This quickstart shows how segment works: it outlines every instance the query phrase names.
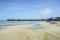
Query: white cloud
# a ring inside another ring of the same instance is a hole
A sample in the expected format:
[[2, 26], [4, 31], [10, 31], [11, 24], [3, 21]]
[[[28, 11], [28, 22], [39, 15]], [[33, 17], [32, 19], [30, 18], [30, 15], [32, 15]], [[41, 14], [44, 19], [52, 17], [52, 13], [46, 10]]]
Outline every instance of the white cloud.
[[41, 11], [40, 12], [40, 13], [45, 14], [51, 14], [52, 12], [53, 11], [49, 8], [47, 8]]

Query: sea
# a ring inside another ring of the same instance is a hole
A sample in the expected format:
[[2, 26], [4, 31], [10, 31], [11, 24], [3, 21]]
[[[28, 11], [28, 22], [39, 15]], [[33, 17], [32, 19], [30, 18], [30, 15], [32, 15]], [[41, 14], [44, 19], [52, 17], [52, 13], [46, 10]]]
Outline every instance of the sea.
[[39, 25], [40, 21], [12, 21], [0, 20], [0, 31], [2, 29], [6, 29], [11, 26], [21, 25], [30, 24], [34, 24], [30, 27], [26, 29], [30, 30], [41, 29], [45, 27], [41, 24], [40, 23]]

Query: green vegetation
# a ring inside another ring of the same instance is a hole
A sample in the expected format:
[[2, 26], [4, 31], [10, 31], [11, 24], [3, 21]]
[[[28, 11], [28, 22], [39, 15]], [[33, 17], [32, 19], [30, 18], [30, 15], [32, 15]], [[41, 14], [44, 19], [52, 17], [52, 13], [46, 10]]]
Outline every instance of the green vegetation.
[[7, 21], [49, 21], [47, 22], [52, 21], [60, 21], [60, 17], [54, 17], [56, 18], [52, 17], [51, 18], [45, 19], [7, 19]]

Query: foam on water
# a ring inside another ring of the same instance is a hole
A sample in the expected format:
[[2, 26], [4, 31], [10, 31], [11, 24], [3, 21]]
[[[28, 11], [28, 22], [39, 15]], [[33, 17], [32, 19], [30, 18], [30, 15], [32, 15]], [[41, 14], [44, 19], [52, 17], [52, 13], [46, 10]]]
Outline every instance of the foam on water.
[[35, 29], [39, 29], [43, 28], [41, 24], [37, 24], [40, 22], [38, 21], [0, 21], [0, 29], [6, 29], [11, 26], [21, 25], [32, 24], [34, 24], [30, 27], [26, 29], [29, 29], [34, 30]]

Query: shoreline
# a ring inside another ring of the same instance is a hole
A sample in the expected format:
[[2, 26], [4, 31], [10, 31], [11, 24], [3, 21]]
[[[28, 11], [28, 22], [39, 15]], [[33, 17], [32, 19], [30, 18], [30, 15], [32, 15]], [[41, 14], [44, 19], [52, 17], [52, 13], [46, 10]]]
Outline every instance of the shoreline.
[[[51, 40], [53, 39], [54, 40], [55, 38], [58, 38], [55, 40], [60, 39], [59, 37], [60, 37], [59, 35], [60, 35], [60, 34], [57, 33], [60, 33], [59, 29], [60, 30], [60, 27], [56, 27], [55, 24], [51, 24], [47, 22], [42, 22], [42, 23], [41, 22], [38, 22], [38, 24], [41, 24], [44, 25], [45, 27], [44, 29], [38, 29], [38, 30], [26, 30], [25, 28], [32, 26], [33, 24], [27, 24], [27, 25], [12, 26], [7, 29], [8, 30], [0, 31], [0, 40], [4, 39], [3, 40], [8, 40], [9, 39], [9, 40], [45, 40], [46, 39], [47, 40], [48, 39], [48, 40], [51, 39]], [[48, 35], [50, 35], [49, 37]], [[59, 21], [58, 24], [59, 24]], [[52, 35], [54, 35], [52, 36]], [[54, 36], [54, 37], [53, 36]], [[46, 38], [45, 38], [46, 37]], [[47, 38], [48, 37], [48, 38]], [[52, 38], [52, 39], [51, 38]]]

